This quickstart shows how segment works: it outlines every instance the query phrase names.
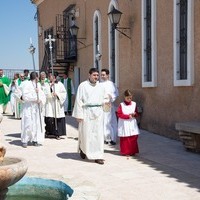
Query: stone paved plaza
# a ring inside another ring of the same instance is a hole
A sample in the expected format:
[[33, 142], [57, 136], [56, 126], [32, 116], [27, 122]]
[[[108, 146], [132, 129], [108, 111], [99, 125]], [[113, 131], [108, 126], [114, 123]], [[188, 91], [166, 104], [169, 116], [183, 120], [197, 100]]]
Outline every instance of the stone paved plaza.
[[173, 140], [142, 130], [139, 139], [140, 154], [135, 157], [130, 157], [120, 156], [119, 151], [119, 145], [113, 146], [105, 145], [105, 165], [99, 165], [91, 161], [86, 160], [82, 160], [77, 152], [77, 140], [78, 134], [76, 120], [69, 116], [66, 117], [67, 135], [60, 140], [50, 139], [45, 139], [44, 145], [39, 147], [29, 146], [26, 149], [21, 147], [20, 134], [20, 120], [13, 119], [10, 113], [6, 113], [0, 126], [0, 141], [6, 146], [7, 150], [6, 156], [13, 157], [22, 157], [26, 159], [28, 163], [28, 171], [26, 176], [30, 176], [60, 180], [69, 185], [74, 191], [73, 196], [69, 199], [76, 200], [200, 200], [200, 154], [186, 152], [181, 142]]

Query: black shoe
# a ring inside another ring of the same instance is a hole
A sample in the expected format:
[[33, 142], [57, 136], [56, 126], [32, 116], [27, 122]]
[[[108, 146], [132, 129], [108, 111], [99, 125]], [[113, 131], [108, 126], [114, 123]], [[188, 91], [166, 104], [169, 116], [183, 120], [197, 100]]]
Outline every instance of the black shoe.
[[112, 141], [109, 143], [112, 145], [116, 145], [116, 142]]
[[33, 140], [32, 144], [33, 146], [37, 146], [37, 142], [34, 142]]
[[104, 161], [101, 159], [96, 159], [95, 162], [102, 165], [104, 164]]
[[34, 146], [38, 146], [36, 147], [41, 146], [43, 145], [39, 144], [37, 143], [39, 142], [32, 142], [33, 147]]
[[83, 159], [87, 158], [86, 157], [86, 153], [85, 155], [81, 149], [80, 150], [80, 157]]
[[59, 136], [54, 137], [58, 140], [62, 139], [59, 137], [61, 136]]
[[109, 142], [105, 141], [104, 140], [104, 144], [109, 144]]

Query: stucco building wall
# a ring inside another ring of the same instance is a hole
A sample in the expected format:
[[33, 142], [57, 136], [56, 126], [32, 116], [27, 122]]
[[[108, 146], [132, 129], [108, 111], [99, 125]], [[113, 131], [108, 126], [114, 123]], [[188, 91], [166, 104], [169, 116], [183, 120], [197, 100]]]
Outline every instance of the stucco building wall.
[[[194, 121], [200, 121], [200, 108], [199, 104], [200, 100], [200, 39], [200, 1], [194, 1], [194, 71], [195, 69], [194, 86], [189, 86], [175, 87], [173, 83], [174, 64], [173, 61], [173, 19], [173, 0], [162, 0], [156, 1], [156, 22], [157, 62], [157, 86], [150, 88], [142, 88], [142, 37], [141, 0], [127, 0], [123, 1], [116, 1], [118, 5], [118, 9], [123, 13], [121, 19], [119, 27], [130, 27], [124, 33], [131, 37], [130, 39], [119, 33], [118, 36], [118, 48], [119, 54], [118, 61], [119, 65], [118, 72], [118, 85], [120, 96], [117, 101], [117, 104], [122, 101], [124, 89], [131, 89], [134, 94], [134, 98], [138, 105], [143, 106], [143, 111], [141, 121], [141, 128], [172, 138], [178, 138], [178, 133], [175, 129], [175, 122]], [[107, 15], [110, 2], [109, 0], [61, 0], [57, 1], [53, 0], [45, 0], [38, 5], [39, 13], [39, 19], [38, 23], [42, 26], [44, 30], [53, 26], [55, 27], [55, 15], [60, 14], [71, 4], [76, 4], [76, 7], [79, 11], [79, 17], [76, 18], [76, 23], [79, 28], [78, 37], [86, 39], [80, 39], [85, 45], [78, 43], [78, 60], [75, 66], [80, 68], [80, 80], [81, 82], [87, 78], [89, 68], [93, 66], [93, 16], [95, 11], [99, 10], [101, 14], [101, 38], [102, 68], [109, 68], [109, 42], [108, 19]], [[40, 64], [42, 63], [44, 47], [43, 36], [39, 36], [39, 46]]]

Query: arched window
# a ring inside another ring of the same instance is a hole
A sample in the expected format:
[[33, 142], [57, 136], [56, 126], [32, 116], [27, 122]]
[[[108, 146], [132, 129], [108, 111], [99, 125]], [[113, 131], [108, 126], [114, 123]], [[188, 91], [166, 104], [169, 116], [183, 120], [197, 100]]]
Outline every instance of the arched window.
[[[119, 39], [118, 37], [118, 33], [114, 28], [113, 23], [112, 25], [110, 21], [108, 18], [108, 22], [109, 40], [109, 63], [110, 77], [111, 81], [113, 81], [117, 86], [118, 84], [118, 66], [119, 60], [118, 62], [119, 54], [118, 43]], [[116, 0], [112, 0], [110, 3], [108, 11], [108, 14], [112, 9], [113, 7], [117, 9], [118, 9], [118, 5]]]
[[102, 50], [101, 45], [101, 15], [99, 10], [96, 10], [94, 14], [93, 21], [93, 42], [94, 46], [93, 47], [94, 63], [94, 67], [100, 70], [101, 68], [101, 51], [102, 53], [101, 48]]

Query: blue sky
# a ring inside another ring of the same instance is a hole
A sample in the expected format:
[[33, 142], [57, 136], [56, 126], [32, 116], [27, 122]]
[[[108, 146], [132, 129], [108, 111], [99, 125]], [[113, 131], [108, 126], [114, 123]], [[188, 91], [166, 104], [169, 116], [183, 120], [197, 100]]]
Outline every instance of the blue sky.
[[32, 57], [28, 49], [30, 46], [30, 38], [32, 38], [32, 42], [36, 49], [34, 56], [36, 69], [38, 69], [38, 51], [37, 28], [37, 21], [33, 20], [36, 12], [36, 6], [29, 1], [31, 0], [1, 0], [0, 11], [0, 68], [7, 69], [23, 69], [27, 68], [29, 69], [33, 69], [33, 64]]

